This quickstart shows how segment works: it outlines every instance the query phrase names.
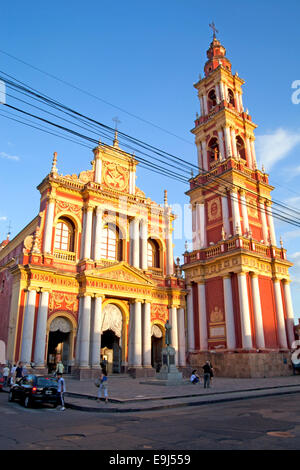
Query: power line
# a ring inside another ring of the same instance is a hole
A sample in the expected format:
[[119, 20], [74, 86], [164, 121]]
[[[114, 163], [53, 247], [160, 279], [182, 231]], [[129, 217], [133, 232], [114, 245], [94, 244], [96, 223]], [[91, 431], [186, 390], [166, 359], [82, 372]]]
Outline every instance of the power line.
[[193, 143], [188, 140], [173, 133], [153, 123], [130, 112], [126, 111], [126, 110], [107, 101], [81, 88], [54, 75], [28, 63], [21, 59], [0, 49], [0, 53], [4, 54], [25, 65], [51, 78], [87, 95], [112, 107], [128, 115], [162, 131], [187, 143], [193, 146]]
[[[26, 88], [20, 86], [10, 82], [14, 87], [21, 88], [26, 92], [34, 95], [35, 98], [45, 101], [48, 105], [58, 107], [63, 109], [65, 113], [65, 109], [70, 110], [71, 113], [75, 113], [76, 117], [81, 115], [84, 119], [88, 119], [90, 122], [95, 123], [111, 132], [114, 132], [114, 129], [86, 116], [83, 115], [50, 98], [43, 96], [38, 93], [32, 92]], [[163, 153], [164, 158], [173, 159], [177, 160], [181, 163], [184, 162], [185, 166], [199, 168], [192, 164], [187, 164], [183, 159], [174, 156], [164, 151], [160, 150], [153, 146], [145, 143], [135, 138], [130, 137], [126, 134], [120, 132], [121, 136], [127, 140], [132, 141], [136, 144], [140, 145], [145, 148], [148, 148], [155, 153], [160, 155]], [[11, 107], [18, 111], [26, 114], [35, 118], [43, 121], [50, 125], [54, 125], [64, 131], [70, 132], [79, 137], [87, 139], [92, 142], [97, 142], [93, 139], [75, 131], [51, 122], [40, 117], [32, 114], [20, 109], [21, 108]], [[229, 182], [224, 182], [224, 180], [214, 175], [209, 175], [209, 172], [205, 172], [209, 177], [212, 180], [224, 186], [228, 186], [240, 188], [239, 186]], [[292, 224], [291, 219], [287, 218], [286, 214], [274, 211], [273, 208], [273, 213], [274, 217], [277, 216], [282, 220]], [[285, 205], [278, 203], [281, 207], [285, 207]], [[161, 170], [166, 171], [166, 168], [160, 168]], [[164, 164], [166, 163], [156, 158], [159, 161]], [[168, 172], [169, 175], [178, 176]], [[291, 211], [298, 212], [294, 209], [290, 209]], [[257, 193], [252, 193], [257, 197]], [[176, 167], [181, 171], [183, 169]], [[144, 159], [145, 165], [147, 163]], [[201, 169], [204, 173], [205, 170]], [[150, 158], [155, 159], [151, 156]], [[269, 212], [266, 210], [267, 214]], [[249, 203], [246, 204], [249, 206]]]

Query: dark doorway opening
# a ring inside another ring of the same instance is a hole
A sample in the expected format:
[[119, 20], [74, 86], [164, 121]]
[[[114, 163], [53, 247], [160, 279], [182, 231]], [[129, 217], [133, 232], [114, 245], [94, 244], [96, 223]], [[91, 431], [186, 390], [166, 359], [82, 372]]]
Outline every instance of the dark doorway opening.
[[107, 363], [107, 373], [121, 373], [122, 353], [121, 347], [119, 346], [120, 338], [116, 336], [112, 330], [107, 330], [102, 333], [101, 339], [101, 355], [102, 359], [106, 359]]
[[49, 372], [50, 372], [56, 369], [56, 366], [59, 361], [62, 361], [64, 366], [64, 371], [68, 373], [68, 366], [70, 347], [70, 333], [64, 333], [59, 330], [49, 333], [48, 354], [47, 361]]

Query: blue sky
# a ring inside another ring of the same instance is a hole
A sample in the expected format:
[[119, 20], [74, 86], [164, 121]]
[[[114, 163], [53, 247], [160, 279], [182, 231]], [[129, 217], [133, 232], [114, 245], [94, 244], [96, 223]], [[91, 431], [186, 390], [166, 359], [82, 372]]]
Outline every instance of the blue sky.
[[[95, 95], [100, 99], [93, 98], [47, 76], [0, 52], [0, 69], [74, 108], [110, 126], [114, 125], [112, 119], [117, 115], [121, 121], [120, 130], [176, 155], [192, 163], [196, 163], [196, 152], [191, 131], [199, 106], [196, 91], [193, 86], [206, 61], [206, 52], [212, 39], [212, 33], [208, 25], [213, 19], [219, 32], [218, 36], [226, 49], [233, 68], [245, 80], [243, 100], [258, 127], [256, 131], [259, 166], [263, 163], [270, 175], [270, 182], [275, 188], [273, 198], [298, 208], [300, 201], [299, 177], [300, 173], [300, 105], [292, 102], [292, 82], [300, 79], [298, 22], [300, 11], [300, 3], [296, 1], [218, 1], [211, 2], [171, 0], [146, 2], [136, 1], [80, 1], [24, 2], [18, 1], [1, 7], [0, 49], [32, 65]], [[39, 207], [39, 194], [36, 187], [50, 170], [53, 152], [58, 151], [58, 169], [62, 174], [76, 173], [89, 168], [92, 155], [89, 149], [16, 123], [0, 115], [0, 239], [5, 238], [11, 220], [13, 238], [36, 214]], [[295, 318], [300, 317], [300, 228], [275, 220], [277, 240], [281, 234], [289, 258], [296, 264], [291, 270]], [[164, 189], [168, 189], [169, 203], [187, 205], [188, 199], [184, 192], [188, 187], [139, 168], [137, 184], [151, 198], [162, 204]], [[184, 250], [184, 238], [176, 241], [175, 256], [181, 256]]]

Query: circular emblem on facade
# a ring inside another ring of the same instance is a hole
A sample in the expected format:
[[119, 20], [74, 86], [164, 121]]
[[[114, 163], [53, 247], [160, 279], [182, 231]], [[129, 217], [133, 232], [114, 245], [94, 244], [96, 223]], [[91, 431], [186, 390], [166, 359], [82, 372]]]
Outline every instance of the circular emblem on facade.
[[104, 173], [104, 180], [107, 186], [120, 191], [124, 190], [126, 187], [128, 179], [128, 172], [125, 168], [119, 167], [114, 163], [109, 163], [108, 165], [107, 163]]

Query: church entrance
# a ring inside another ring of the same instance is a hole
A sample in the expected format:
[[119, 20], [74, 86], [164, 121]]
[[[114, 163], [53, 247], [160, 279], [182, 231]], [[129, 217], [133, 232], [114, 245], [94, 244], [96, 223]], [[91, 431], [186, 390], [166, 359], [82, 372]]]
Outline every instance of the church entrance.
[[49, 372], [55, 371], [58, 362], [62, 361], [64, 368], [64, 372], [67, 373], [70, 360], [70, 334], [72, 327], [70, 322], [66, 318], [62, 317], [56, 317], [52, 322], [50, 326], [48, 345], [47, 363]]
[[163, 335], [161, 330], [159, 326], [154, 324], [153, 326], [152, 324], [151, 347], [151, 364], [154, 369], [155, 369], [158, 373], [162, 364], [162, 357], [163, 339]]
[[121, 372], [122, 360], [122, 324], [123, 322], [122, 313], [118, 306], [111, 304], [107, 304], [102, 311], [103, 316], [103, 320], [101, 332], [101, 359], [106, 362], [108, 374]]

